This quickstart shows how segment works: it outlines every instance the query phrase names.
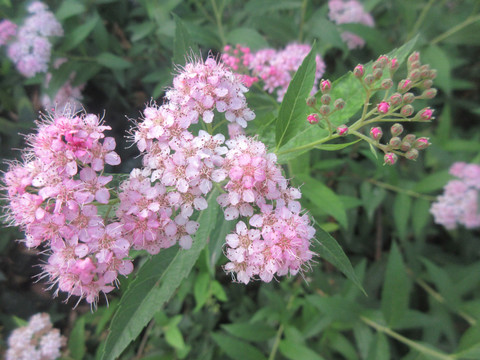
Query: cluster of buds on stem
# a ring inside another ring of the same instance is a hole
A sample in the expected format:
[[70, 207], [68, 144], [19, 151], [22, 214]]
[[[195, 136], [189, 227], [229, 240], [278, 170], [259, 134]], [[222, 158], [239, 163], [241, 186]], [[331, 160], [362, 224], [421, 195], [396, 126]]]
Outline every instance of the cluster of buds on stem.
[[[317, 98], [313, 95], [306, 99], [307, 105], [315, 110], [317, 113], [312, 113], [307, 116], [307, 121], [311, 124], [319, 124], [322, 128], [326, 125], [330, 133], [334, 130], [329, 118], [334, 112], [341, 110], [345, 107], [345, 101], [341, 98], [333, 100], [330, 92], [332, 88], [332, 83], [328, 80], [321, 80], [319, 85], [321, 95], [320, 98], [320, 103], [317, 102]], [[346, 136], [349, 128], [343, 125], [336, 129], [339, 136]]]

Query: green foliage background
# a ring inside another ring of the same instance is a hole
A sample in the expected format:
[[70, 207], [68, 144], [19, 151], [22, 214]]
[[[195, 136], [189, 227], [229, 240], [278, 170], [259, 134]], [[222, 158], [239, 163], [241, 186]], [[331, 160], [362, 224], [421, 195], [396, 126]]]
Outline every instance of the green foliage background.
[[[136, 151], [120, 141], [130, 124], [125, 117], [136, 118], [150, 97], [160, 100], [177, 66], [185, 64], [185, 54], [196, 56], [218, 53], [226, 43], [241, 43], [257, 50], [266, 47], [280, 48], [293, 41], [312, 43], [328, 64], [324, 77], [334, 81], [333, 92], [347, 101], [347, 107], [332, 120], [337, 125], [353, 121], [364, 99], [349, 69], [393, 51], [401, 60], [413, 50], [421, 51], [423, 62], [438, 70], [439, 95], [428, 104], [437, 110], [432, 124], [409, 124], [407, 131], [429, 137], [433, 145], [415, 162], [403, 160], [394, 167], [384, 167], [363, 143], [328, 148], [316, 142], [326, 130], [310, 128], [304, 119], [308, 109], [303, 101], [313, 72], [313, 53], [305, 60], [281, 106], [266, 93], [253, 89], [247, 99], [258, 117], [247, 129], [276, 151], [287, 175], [296, 186], [302, 186], [303, 205], [316, 220], [317, 238], [314, 249], [319, 255], [311, 270], [298, 277], [280, 279], [271, 283], [236, 284], [220, 269], [226, 260], [221, 251], [225, 236], [235, 225], [225, 221], [211, 194], [208, 210], [198, 215], [200, 226], [193, 248], [187, 252], [172, 248], [152, 257], [136, 252], [137, 273], [122, 280], [119, 289], [93, 313], [85, 304], [62, 303], [62, 297], [53, 301], [45, 283], [32, 281], [41, 258], [15, 241], [23, 236], [12, 228], [2, 228], [0, 240], [0, 329], [5, 347], [9, 332], [37, 311], [46, 311], [69, 338], [65, 359], [315, 359], [379, 360], [384, 359], [480, 359], [480, 242], [478, 230], [446, 230], [434, 224], [428, 208], [450, 178], [448, 168], [454, 161], [479, 162], [480, 7], [478, 1], [366, 0], [363, 5], [376, 19], [375, 29], [356, 24], [337, 26], [328, 20], [327, 1], [303, 0], [195, 0], [187, 1], [60, 0], [47, 2], [65, 29], [65, 38], [55, 39], [54, 56], [65, 56], [70, 60], [53, 73], [50, 89], [43, 89], [43, 74], [25, 81], [3, 54], [0, 60], [0, 151], [6, 160], [19, 155], [9, 149], [22, 147], [23, 139], [18, 133], [28, 133], [40, 109], [39, 96], [45, 91], [53, 95], [73, 71], [77, 73], [75, 84], [86, 83], [84, 106], [88, 112], [105, 113], [106, 122], [113, 127], [123, 162], [115, 171], [126, 173], [138, 162]], [[24, 1], [0, 0], [0, 16], [20, 21], [26, 14]], [[349, 51], [339, 36], [345, 29], [366, 38], [365, 49]]]

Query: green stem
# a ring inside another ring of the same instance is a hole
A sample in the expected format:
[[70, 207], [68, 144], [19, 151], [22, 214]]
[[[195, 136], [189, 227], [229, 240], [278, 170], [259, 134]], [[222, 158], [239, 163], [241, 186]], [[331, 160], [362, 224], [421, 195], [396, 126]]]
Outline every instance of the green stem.
[[427, 5], [423, 7], [423, 9], [411, 31], [409, 33], [406, 41], [408, 41], [417, 33], [427, 14], [433, 4], [436, 0], [430, 0]]
[[224, 119], [224, 120], [221, 121], [213, 127], [212, 132], [213, 133], [216, 129], [228, 121]]
[[456, 358], [451, 355], [445, 354], [437, 350], [432, 349], [421, 344], [415, 341], [409, 339], [392, 330], [389, 328], [379, 324], [363, 316], [360, 316], [360, 319], [365, 323], [379, 332], [383, 333], [422, 353], [423, 354], [437, 359], [444, 360], [453, 360]]
[[386, 183], [373, 179], [368, 179], [365, 181], [367, 181], [377, 186], [384, 188], [388, 190], [394, 191], [399, 193], [403, 193], [409, 196], [426, 200], [432, 202], [436, 200], [436, 197], [431, 196], [415, 192], [415, 191], [405, 189]]
[[476, 15], [478, 16], [469, 17], [461, 23], [453, 27], [447, 31], [441, 34], [435, 38], [429, 43], [432, 45], [434, 45], [442, 41], [457, 32], [461, 30], [465, 27], [479, 20], [480, 20], [480, 15]]
[[211, 0], [211, 2], [215, 17], [218, 29], [219, 34], [222, 44], [222, 48], [227, 44], [222, 22], [223, 5], [221, 9], [217, 8], [216, 0]]
[[326, 137], [310, 143], [290, 149], [285, 150], [280, 152], [276, 151], [275, 153], [278, 155], [282, 155], [288, 153], [294, 152], [300, 150], [309, 149], [328, 141], [340, 137], [336, 134], [333, 134]]
[[[283, 324], [281, 324], [278, 329], [277, 331], [272, 349], [268, 358], [268, 360], [274, 360], [283, 334], [284, 328]], [[286, 310], [290, 309], [293, 303], [294, 298], [294, 294], [292, 294], [289, 299], [288, 303], [287, 304]]]
[[302, 43], [303, 41], [303, 33], [305, 19], [306, 9], [308, 1], [309, 0], [303, 0], [301, 8], [301, 15], [299, 29], [299, 43]]

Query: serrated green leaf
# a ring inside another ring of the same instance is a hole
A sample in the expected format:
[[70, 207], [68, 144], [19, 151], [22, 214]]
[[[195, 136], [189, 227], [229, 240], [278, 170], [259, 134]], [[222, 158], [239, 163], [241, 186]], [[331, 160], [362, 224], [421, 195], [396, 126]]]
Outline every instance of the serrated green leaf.
[[187, 277], [205, 245], [214, 226], [218, 211], [218, 206], [216, 202], [217, 191], [213, 190], [208, 199], [208, 208], [200, 213], [198, 220], [200, 226], [197, 232], [191, 250], [182, 250], [174, 247], [164, 250], [147, 261], [138, 272], [135, 280], [131, 282], [127, 290], [122, 297], [118, 308], [110, 326], [110, 332], [106, 340], [105, 348], [101, 360], [114, 360], [119, 356], [132, 340], [136, 338], [158, 310], [168, 301], [183, 279]]
[[287, 358], [292, 360], [296, 360], [300, 359], [305, 360], [323, 360], [324, 358], [306, 346], [289, 340], [281, 340], [279, 347], [280, 352]]
[[408, 231], [408, 226], [411, 214], [411, 210], [412, 198], [404, 193], [400, 193], [396, 195], [393, 206], [393, 213], [394, 221], [397, 232], [400, 239], [404, 241], [407, 239]]
[[265, 356], [255, 347], [245, 342], [231, 337], [220, 333], [212, 333], [212, 337], [215, 342], [231, 359], [238, 360], [266, 360]]
[[68, 1], [63, 1], [56, 13], [55, 16], [58, 20], [64, 20], [72, 16], [80, 14], [86, 11], [86, 9], [84, 5], [80, 2], [76, 0], [66, 0]]
[[271, 327], [266, 324], [257, 322], [253, 323], [247, 323], [222, 324], [221, 327], [229, 333], [237, 337], [241, 338], [245, 340], [257, 342], [267, 341], [275, 336], [277, 330]]
[[304, 125], [309, 108], [305, 102], [313, 87], [316, 66], [315, 55], [315, 43], [308, 55], [307, 55], [298, 69], [289, 85], [286, 93], [280, 107], [276, 128], [276, 142], [277, 150], [295, 135], [298, 130]]
[[176, 65], [184, 65], [186, 62], [186, 56], [188, 56], [192, 53], [197, 54], [198, 52], [198, 47], [193, 41], [188, 30], [185, 26], [183, 22], [177, 15], [173, 14], [175, 21], [176, 26], [175, 30], [174, 49], [174, 53], [173, 60]]
[[71, 356], [75, 359], [81, 360], [85, 355], [86, 348], [85, 341], [85, 321], [84, 317], [81, 317], [76, 321], [68, 340], [68, 348]]
[[329, 188], [321, 182], [307, 175], [295, 176], [300, 181], [304, 182], [302, 188], [302, 192], [307, 199], [308, 199], [320, 209], [335, 218], [340, 223], [342, 227], [347, 228], [348, 226], [347, 217], [344, 205], [338, 196]]
[[96, 61], [100, 64], [108, 68], [115, 70], [119, 70], [128, 68], [132, 66], [131, 62], [126, 60], [123, 58], [112, 53], [105, 52], [100, 54], [96, 57]]
[[382, 292], [382, 297], [381, 308], [387, 323], [391, 328], [395, 328], [404, 315], [408, 308], [409, 296], [411, 285], [408, 277], [406, 271], [401, 254], [395, 242], [393, 243], [388, 260]]
[[331, 263], [338, 269], [350, 280], [366, 295], [367, 295], [362, 285], [358, 279], [352, 266], [348, 258], [345, 254], [340, 246], [335, 239], [322, 229], [317, 227], [316, 238], [320, 244], [317, 248], [320, 256]]
[[97, 23], [100, 19], [99, 15], [95, 13], [94, 15], [90, 16], [87, 22], [75, 28], [75, 29], [65, 36], [65, 38], [63, 41], [62, 50], [67, 51], [74, 49], [76, 47], [88, 37], [95, 27], [96, 27]]

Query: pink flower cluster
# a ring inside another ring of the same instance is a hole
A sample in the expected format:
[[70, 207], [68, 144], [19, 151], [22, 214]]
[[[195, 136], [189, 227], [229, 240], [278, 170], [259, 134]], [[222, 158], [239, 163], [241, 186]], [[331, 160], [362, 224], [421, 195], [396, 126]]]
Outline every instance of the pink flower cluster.
[[[84, 84], [77, 86], [73, 86], [72, 84], [75, 78], [76, 73], [71, 73], [69, 79], [60, 87], [52, 100], [48, 94], [44, 94], [41, 99], [43, 107], [46, 109], [56, 109], [54, 108], [62, 109], [66, 107], [67, 105], [71, 107], [75, 110], [81, 110], [82, 106], [81, 101], [83, 97], [82, 95], [82, 91], [84, 87]], [[68, 60], [65, 58], [60, 58], [54, 61], [54, 68], [57, 69], [64, 63]], [[52, 77], [52, 73], [47, 73], [45, 79], [44, 89], [48, 89]]]
[[[276, 275], [296, 274], [304, 264], [311, 260], [313, 253], [309, 250], [310, 242], [316, 232], [309, 224], [310, 220], [307, 215], [300, 216], [301, 207], [298, 199], [302, 196], [298, 189], [289, 187], [276, 162], [276, 155], [267, 153], [264, 143], [244, 136], [239, 136], [226, 142], [229, 148], [223, 167], [228, 173], [228, 181], [224, 188], [226, 192], [217, 198], [218, 203], [225, 208], [224, 213], [227, 220], [242, 218], [237, 224], [235, 233], [227, 236], [226, 256], [231, 261], [224, 266], [227, 272], [236, 273], [236, 279], [246, 284], [252, 279], [259, 278], [267, 283]], [[250, 225], [248, 230], [246, 223]]]
[[8, 340], [8, 349], [6, 353], [6, 360], [52, 360], [59, 359], [61, 355], [61, 348], [66, 345], [66, 338], [60, 334], [60, 331], [52, 326], [49, 315], [45, 313], [39, 313], [34, 315], [29, 319], [29, 323], [25, 326], [15, 329], [11, 334]]
[[[374, 27], [374, 21], [372, 16], [365, 11], [361, 3], [357, 0], [329, 0], [329, 18], [337, 24], [359, 23], [370, 27]], [[360, 48], [364, 46], [365, 42], [362, 38], [355, 34], [346, 31], [341, 34], [341, 36], [344, 42], [346, 42], [349, 49]]]
[[17, 25], [9, 20], [7, 19], [3, 19], [5, 20], [0, 21], [0, 46], [6, 45], [10, 39], [14, 37], [16, 35], [17, 29]]
[[39, 1], [35, 1], [28, 7], [28, 11], [31, 15], [26, 19], [23, 25], [19, 28], [14, 41], [9, 44], [7, 52], [9, 57], [15, 64], [19, 72], [26, 77], [30, 78], [34, 76], [38, 73], [47, 71], [51, 53], [51, 44], [48, 38], [54, 36], [63, 36], [63, 30], [61, 25], [56, 19], [53, 13], [49, 11], [47, 6]]
[[[260, 79], [264, 82], [263, 89], [270, 93], [276, 92], [277, 100], [281, 102], [290, 83], [294, 74], [300, 66], [306, 55], [310, 52], [311, 48], [309, 45], [292, 43], [283, 49], [278, 51], [270, 48], [264, 49], [252, 54], [248, 48], [237, 45], [235, 49], [228, 45], [224, 49], [224, 54], [222, 54], [222, 60], [234, 69], [249, 73], [245, 79], [247, 86]], [[316, 55], [316, 66], [315, 83], [317, 84], [325, 70], [325, 64], [320, 56]]]
[[444, 226], [448, 229], [454, 229], [459, 224], [463, 225], [468, 229], [480, 227], [480, 215], [478, 207], [478, 200], [480, 188], [480, 165], [461, 162], [453, 163], [449, 173], [459, 178], [448, 182], [444, 189], [444, 194], [438, 197], [437, 201], [432, 204], [430, 211], [433, 214], [435, 222]]
[[107, 223], [99, 213], [99, 205], [109, 203], [110, 192], [106, 185], [112, 180], [112, 176], [102, 175], [105, 164], [116, 165], [120, 164], [120, 158], [115, 151], [115, 139], [104, 136], [103, 132], [110, 129], [94, 114], [75, 114], [67, 108], [64, 113], [53, 113], [38, 124], [38, 132], [28, 137], [30, 148], [25, 152], [23, 163], [12, 163], [4, 178], [9, 202], [7, 218], [13, 224], [20, 227], [26, 234], [25, 243], [27, 247], [43, 246], [50, 255], [47, 264], [43, 265], [44, 272], [42, 277], [48, 277], [52, 284], [58, 283], [58, 289], [86, 299], [89, 303], [95, 303], [100, 291], [107, 292], [111, 291], [119, 273], [123, 275], [129, 274], [133, 269], [132, 263], [126, 259], [131, 244], [122, 235], [122, 225], [117, 222]]

